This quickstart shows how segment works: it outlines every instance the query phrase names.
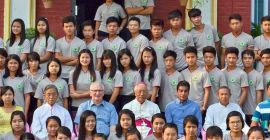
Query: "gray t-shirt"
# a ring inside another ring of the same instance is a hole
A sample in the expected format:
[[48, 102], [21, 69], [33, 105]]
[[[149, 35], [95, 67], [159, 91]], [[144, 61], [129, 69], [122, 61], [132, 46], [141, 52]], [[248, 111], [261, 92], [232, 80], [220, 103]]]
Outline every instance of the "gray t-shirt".
[[[73, 57], [77, 57], [79, 53], [81, 50], [86, 48], [84, 41], [83, 41], [77, 37], [74, 37], [74, 38], [69, 44], [66, 40], [64, 36], [56, 41], [56, 47], [55, 52], [59, 52], [60, 53], [64, 56]], [[61, 77], [66, 78], [68, 78], [70, 71], [74, 69], [74, 66], [70, 66], [62, 64], [62, 73]]]
[[14, 132], [9, 132], [5, 134], [1, 137], [0, 136], [0, 140], [17, 140], [17, 139], [13, 133]]
[[160, 69], [164, 69], [165, 66], [164, 65], [163, 57], [164, 53], [168, 50], [174, 50], [172, 43], [165, 39], [166, 38], [162, 38], [156, 42], [152, 42], [154, 41], [152, 39], [149, 43], [152, 48], [154, 48], [155, 52], [156, 52], [157, 58], [158, 68]]
[[[204, 27], [203, 32], [199, 32], [194, 29], [196, 28], [192, 28], [190, 32], [192, 34], [194, 43], [196, 48], [197, 48], [198, 54], [198, 61], [199, 65], [204, 65], [203, 57], [203, 53], [202, 52], [203, 48], [207, 46], [211, 46], [215, 47], [215, 42], [218, 42], [220, 40], [216, 29], [213, 27], [209, 25], [204, 24]], [[218, 60], [216, 58], [215, 63], [216, 64], [218, 64]]]
[[[50, 35], [47, 41], [47, 47], [46, 44], [46, 37], [44, 36], [45, 37], [37, 38], [35, 44], [32, 43], [34, 43], [34, 39], [31, 40], [31, 44], [32, 48], [30, 49], [34, 52], [36, 52], [41, 56], [39, 57], [43, 57], [46, 53], [46, 52], [50, 52], [54, 53], [55, 49], [55, 39], [52, 37]], [[45, 62], [41, 64], [40, 63], [41, 70], [44, 72], [46, 72], [47, 68], [47, 63], [49, 62]]]
[[153, 87], [160, 87], [161, 81], [161, 74], [159, 69], [156, 69], [154, 72], [154, 76], [151, 80], [150, 78], [150, 81], [148, 80], [149, 74], [150, 71], [147, 71], [145, 70], [144, 78], [142, 78], [143, 82], [145, 82], [147, 86], [148, 93], [149, 95], [152, 91]]
[[[223, 86], [227, 86], [227, 83], [225, 75], [221, 70], [216, 67], [213, 69], [209, 72], [208, 72], [210, 80], [212, 86], [211, 87], [211, 92], [209, 96], [209, 100], [208, 105], [209, 106], [215, 103], [216, 103], [220, 102], [218, 101], [217, 92], [219, 88], [219, 87]], [[204, 69], [205, 71], [205, 68]]]
[[108, 72], [103, 75], [102, 82], [104, 86], [105, 90], [104, 88], [104, 94], [107, 95], [112, 95], [114, 88], [124, 87], [123, 86], [123, 77], [122, 73], [118, 70], [117, 70], [114, 77], [113, 78], [109, 78], [110, 72]]
[[40, 68], [35, 75], [31, 74], [29, 70], [30, 69], [27, 69], [23, 71], [23, 73], [30, 82], [32, 88], [34, 92], [35, 92], [35, 91], [37, 87], [37, 86], [41, 80], [45, 78], [45, 74]]
[[[231, 136], [230, 137], [230, 132], [227, 133], [223, 135], [223, 140], [233, 140]], [[243, 135], [241, 139], [242, 140], [248, 140], [247, 134], [246, 136], [243, 132]]]
[[263, 100], [269, 99], [267, 91], [267, 83], [269, 83], [270, 81], [270, 71], [267, 72], [263, 73], [265, 72], [261, 72], [261, 73], [263, 77], [264, 89], [264, 94], [263, 92], [264, 97], [263, 95]]
[[170, 41], [173, 45], [174, 46], [174, 50], [177, 54], [176, 63], [175, 65], [177, 70], [180, 70], [186, 67], [187, 65], [184, 57], [183, 50], [188, 46], [194, 46], [194, 44], [193, 39], [191, 34], [186, 31], [187, 30], [181, 29], [180, 31], [176, 36], [172, 33], [171, 29], [170, 29], [163, 34], [164, 38], [165, 38]]
[[227, 69], [223, 69], [222, 71], [223, 71], [226, 77], [227, 82], [232, 94], [230, 100], [233, 103], [237, 103], [238, 105], [242, 92], [241, 88], [246, 87], [248, 87], [248, 77], [246, 73], [241, 69], [237, 67], [233, 70], [227, 71]]
[[121, 95], [134, 95], [134, 90], [133, 92], [135, 85], [137, 85], [140, 81], [141, 83], [141, 77], [138, 71], [130, 70], [129, 70], [123, 73], [123, 87], [121, 91]]
[[119, 139], [116, 135], [116, 133], [113, 133], [111, 132], [108, 138], [108, 140], [125, 140], [125, 136], [122, 135]]
[[241, 57], [241, 53], [245, 50], [250, 46], [254, 47], [254, 42], [252, 36], [249, 35], [249, 34], [242, 32], [239, 36], [235, 37], [232, 33], [229, 33], [223, 36], [222, 38], [222, 42], [221, 44], [222, 48], [226, 49], [226, 48], [230, 47], [234, 47], [238, 48], [239, 52], [237, 63], [237, 66], [241, 67], [243, 66]]
[[152, 134], [148, 136], [143, 140], [160, 140], [154, 136], [154, 134]]
[[248, 77], [249, 90], [248, 91], [247, 98], [243, 106], [243, 112], [248, 115], [252, 115], [253, 114], [255, 110], [257, 105], [256, 100], [257, 95], [256, 91], [260, 90], [263, 91], [264, 89], [263, 80], [263, 76], [257, 71], [253, 69], [251, 72], [247, 73]]
[[92, 54], [93, 58], [94, 67], [96, 70], [97, 59], [101, 59], [103, 53], [103, 49], [104, 49], [101, 43], [102, 42], [98, 42], [100, 41], [94, 39], [93, 41], [88, 44], [86, 44], [86, 48], [90, 50]]
[[30, 41], [27, 39], [25, 39], [22, 45], [19, 45], [20, 40], [14, 42], [12, 46], [10, 46], [10, 40], [8, 41], [7, 42], [6, 48], [8, 55], [13, 54], [15, 54], [19, 56], [23, 53], [28, 53], [26, 54], [30, 53]]
[[[261, 51], [267, 48], [270, 48], [270, 40], [268, 40], [264, 37], [263, 33], [262, 35], [258, 36], [254, 39], [254, 45], [255, 43], [254, 50], [257, 51]], [[263, 65], [261, 62], [262, 61], [258, 61], [256, 66], [256, 70], [259, 71], [263, 71], [264, 66]]]
[[4, 48], [4, 43], [2, 38], [0, 38], [0, 48]]
[[106, 22], [108, 18], [113, 16], [117, 18], [123, 18], [127, 17], [127, 16], [124, 10], [121, 6], [121, 5], [118, 4], [114, 2], [113, 1], [112, 5], [109, 6], [105, 4], [105, 3], [98, 7], [97, 11], [96, 12], [94, 20], [96, 21], [100, 21], [101, 23], [99, 29], [100, 31], [107, 32], [106, 23]]
[[[76, 90], [83, 91], [89, 91], [89, 88], [92, 82], [93, 82], [93, 78], [89, 71], [85, 72], [81, 70], [81, 71], [78, 78], [76, 86]], [[72, 99], [72, 106], [77, 107], [79, 107], [80, 104], [87, 101], [88, 100], [89, 100], [88, 96], [87, 98], [76, 99]], [[73, 85], [73, 77], [74, 71], [71, 71], [69, 77], [69, 85]], [[95, 71], [96, 77], [96, 81], [101, 82], [101, 78], [99, 72], [97, 71]]]
[[34, 97], [41, 100], [44, 100], [43, 96], [45, 87], [48, 85], [52, 84], [56, 86], [58, 90], [59, 94], [59, 96], [57, 100], [57, 103], [62, 106], [63, 106], [63, 102], [64, 98], [65, 98], [69, 97], [69, 93], [68, 86], [65, 80], [64, 80], [60, 78], [56, 79], [55, 81], [51, 81], [47, 76], [46, 78], [40, 81], [38, 85], [36, 90], [35, 95]]
[[103, 40], [102, 41], [102, 45], [103, 43], [104, 50], [108, 49], [113, 51], [115, 53], [116, 59], [118, 55], [118, 53], [119, 51], [126, 48], [126, 43], [121, 37], [117, 36], [114, 40], [110, 41], [108, 40], [110, 39], [106, 38]]
[[10, 78], [12, 77], [3, 78], [3, 82], [4, 86], [11, 86], [13, 88], [15, 96], [14, 97], [14, 98], [16, 105], [22, 106], [24, 109], [25, 105], [25, 102], [24, 95], [29, 93], [33, 92], [32, 88], [30, 84], [30, 81], [24, 76], [22, 77], [18, 77]]
[[176, 70], [173, 74], [169, 75], [164, 71], [161, 71], [161, 82], [160, 91], [159, 106], [161, 111], [164, 112], [165, 112], [165, 108], [168, 103], [176, 99], [177, 97], [177, 84], [180, 82], [178, 81], [183, 81], [184, 79], [181, 73], [177, 71]]
[[[154, 0], [125, 0], [125, 8], [134, 8], [146, 6], [147, 7], [152, 7], [156, 6], [154, 4]], [[143, 30], [150, 29], [150, 25], [151, 15], [129, 15], [129, 19], [130, 18], [134, 16], [139, 18], [141, 23], [140, 28], [141, 29]]]
[[139, 34], [138, 36], [133, 39], [131, 38], [127, 43], [127, 47], [130, 51], [135, 61], [136, 61], [139, 56], [139, 53], [143, 51], [144, 48], [149, 46], [149, 40], [143, 35]]
[[192, 72], [187, 68], [181, 72], [183, 76], [185, 81], [189, 82], [190, 86], [189, 95], [189, 99], [195, 102], [200, 106], [203, 104], [204, 94], [204, 88], [211, 87], [211, 84], [209, 76], [207, 72], [200, 67], [197, 68], [197, 69]]

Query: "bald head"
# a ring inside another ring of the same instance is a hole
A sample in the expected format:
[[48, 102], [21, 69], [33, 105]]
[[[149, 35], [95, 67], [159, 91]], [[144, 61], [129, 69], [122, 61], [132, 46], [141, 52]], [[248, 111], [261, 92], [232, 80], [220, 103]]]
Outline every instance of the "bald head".
[[92, 84], [91, 82], [90, 89], [90, 90], [94, 88], [95, 87], [100, 87], [103, 91], [104, 89], [104, 85], [100, 82], [93, 82]]

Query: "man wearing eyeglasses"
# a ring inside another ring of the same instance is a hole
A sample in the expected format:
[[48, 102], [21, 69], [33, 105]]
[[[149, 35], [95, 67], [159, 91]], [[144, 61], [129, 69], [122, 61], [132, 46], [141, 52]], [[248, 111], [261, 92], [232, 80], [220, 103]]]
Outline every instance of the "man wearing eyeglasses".
[[80, 105], [79, 107], [74, 121], [78, 129], [78, 125], [80, 124], [80, 117], [83, 112], [87, 110], [90, 110], [96, 113], [97, 127], [96, 125], [97, 133], [102, 133], [106, 135], [107, 136], [109, 136], [110, 130], [114, 131], [115, 126], [118, 122], [118, 116], [116, 110], [113, 105], [103, 100], [104, 92], [104, 87], [101, 83], [97, 82], [95, 82], [90, 85], [90, 95], [91, 99], [81, 104]]

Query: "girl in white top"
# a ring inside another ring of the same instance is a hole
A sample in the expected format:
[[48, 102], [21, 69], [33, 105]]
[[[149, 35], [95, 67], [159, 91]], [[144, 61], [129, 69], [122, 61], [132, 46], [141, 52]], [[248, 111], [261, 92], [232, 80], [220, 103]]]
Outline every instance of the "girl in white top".
[[47, 18], [42, 17], [38, 19], [36, 23], [36, 27], [35, 38], [34, 37], [31, 41], [32, 46], [31, 50], [38, 53], [40, 56], [40, 66], [42, 71], [46, 72], [46, 68], [48, 60], [50, 59], [54, 52], [55, 48], [55, 40], [54, 38], [50, 36], [49, 25]]

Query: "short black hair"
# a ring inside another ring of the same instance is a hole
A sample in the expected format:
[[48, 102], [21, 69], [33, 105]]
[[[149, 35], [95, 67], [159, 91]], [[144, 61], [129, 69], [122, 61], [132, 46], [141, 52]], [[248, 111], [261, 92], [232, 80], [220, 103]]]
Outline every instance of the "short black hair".
[[160, 118], [164, 120], [165, 124], [166, 122], [166, 118], [164, 114], [160, 113], [157, 113], [153, 115], [151, 120], [152, 124], [156, 118]]
[[95, 30], [95, 26], [94, 22], [90, 20], [88, 20], [84, 21], [81, 25], [81, 29], [83, 30], [85, 26], [91, 26], [92, 29]]
[[0, 48], [0, 55], [4, 56], [6, 59], [8, 55], [6, 50], [4, 48]]
[[139, 23], [140, 26], [141, 22], [139, 18], [137, 17], [131, 17], [128, 21], [128, 22], [133, 21], [135, 21]]
[[63, 134], [69, 138], [71, 138], [71, 132], [69, 128], [65, 126], [63, 126], [59, 127], [59, 129], [57, 131], [57, 136], [59, 134]]
[[48, 123], [52, 120], [56, 121], [60, 127], [61, 125], [61, 121], [59, 117], [57, 116], [51, 116], [47, 118], [46, 123], [46, 129], [48, 127]]
[[268, 82], [266, 88], [267, 90], [269, 88], [270, 84], [270, 82]]
[[111, 23], [117, 23], [118, 27], [119, 25], [119, 19], [113, 16], [109, 17], [106, 21], [106, 26]]
[[76, 25], [76, 20], [74, 16], [67, 16], [63, 18], [62, 22], [63, 26], [65, 22], [66, 23], [72, 22], [74, 25], [75, 27]]
[[227, 130], [230, 130], [229, 125], [229, 121], [231, 117], [238, 116], [239, 117], [242, 124], [242, 129], [244, 127], [245, 123], [243, 117], [241, 113], [237, 111], [231, 111], [227, 116], [226, 120]]
[[241, 58], [243, 59], [243, 57], [245, 54], [251, 56], [252, 56], [253, 59], [255, 59], [255, 54], [253, 50], [252, 50], [246, 49], [248, 50], [244, 50], [241, 54]]
[[177, 85], [177, 89], [175, 90], [178, 90], [180, 86], [187, 87], [189, 91], [190, 87], [190, 85], [187, 81], [183, 80], [185, 81], [179, 81], [179, 83]]
[[242, 18], [240, 14], [238, 13], [234, 13], [229, 16], [229, 21], [231, 21], [233, 19], [237, 20], [242, 21]]
[[182, 18], [182, 12], [178, 9], [177, 9], [170, 11], [168, 14], [168, 19], [178, 18]]
[[261, 24], [265, 21], [270, 21], [270, 15], [266, 15], [268, 16], [265, 16], [261, 18]]
[[94, 133], [93, 139], [96, 138], [102, 138], [103, 140], [107, 140], [107, 138], [105, 134], [101, 133], [96, 133], [95, 135]]
[[227, 56], [227, 55], [232, 53], [236, 55], [238, 58], [239, 52], [238, 48], [234, 47], [229, 47], [227, 48], [226, 48], [225, 52], [225, 56]]
[[211, 46], [206, 46], [208, 47], [204, 47], [203, 50], [203, 55], [206, 53], [210, 53], [214, 55], [215, 58], [216, 56], [216, 49], [215, 48]]
[[151, 29], [153, 25], [154, 26], [162, 26], [160, 27], [164, 28], [164, 21], [161, 19], [152, 19], [151, 22]]
[[211, 126], [207, 129], [206, 134], [206, 138], [216, 137], [220, 137], [223, 138], [223, 133], [221, 129], [217, 126]]
[[35, 138], [33, 134], [28, 132], [26, 132], [21, 135], [19, 140], [35, 140]]
[[[40, 65], [40, 55], [36, 52], [30, 52], [32, 53], [28, 54], [26, 61], [28, 65], [29, 66], [27, 66], [29, 70], [30, 67], [29, 62], [32, 61], [38, 61]], [[38, 66], [38, 69], [40, 69], [40, 66]]]
[[162, 134], [163, 133], [164, 135], [165, 130], [168, 128], [172, 128], [176, 130], [176, 133], [178, 133], [178, 128], [176, 124], [172, 123], [166, 123], [163, 128]]
[[265, 54], [269, 54], [270, 56], [270, 48], [265, 48], [267, 49], [263, 49], [260, 54], [260, 58], [261, 57]]
[[[199, 125], [199, 122], [197, 118], [195, 118], [197, 117], [193, 115], [189, 115], [185, 117], [183, 123], [183, 127], [184, 129], [189, 121], [190, 123], [196, 125], [198, 130]], [[186, 135], [185, 128], [184, 130], [184, 135]]]
[[197, 57], [197, 49], [195, 47], [189, 46], [185, 48], [183, 52], [185, 56], [187, 53], [194, 53]]
[[260, 132], [263, 137], [264, 140], [266, 138], [263, 128], [259, 126], [253, 126], [252, 128], [251, 126], [247, 134], [248, 138], [251, 134], [252, 133], [256, 131]]
[[130, 128], [126, 131], [125, 138], [126, 140], [128, 137], [128, 136], [136, 134], [134, 135], [138, 135], [136, 136], [140, 139], [138, 140], [142, 140], [143, 139], [140, 133], [137, 129], [136, 127], [132, 127]]
[[194, 17], [201, 16], [201, 10], [197, 8], [192, 8], [189, 12], [188, 10], [188, 14], [189, 18]]
[[175, 52], [171, 50], [167, 50], [164, 54], [163, 57], [164, 59], [170, 56], [172, 56], [175, 60], [177, 57], [177, 56], [176, 52]]

